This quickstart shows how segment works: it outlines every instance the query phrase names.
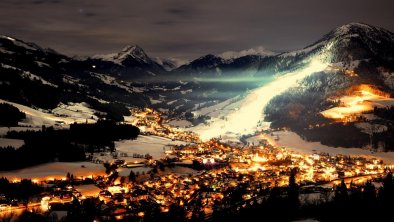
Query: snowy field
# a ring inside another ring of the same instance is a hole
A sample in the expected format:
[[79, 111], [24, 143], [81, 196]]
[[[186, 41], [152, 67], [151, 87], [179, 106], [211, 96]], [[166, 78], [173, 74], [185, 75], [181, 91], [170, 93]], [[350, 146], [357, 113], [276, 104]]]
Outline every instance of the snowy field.
[[22, 140], [16, 139], [0, 138], [0, 147], [5, 147], [9, 146], [13, 147], [17, 149], [21, 147], [23, 144], [24, 146], [24, 141]]
[[[103, 164], [97, 164], [89, 162], [54, 162], [12, 171], [0, 171], [0, 177], [6, 177], [10, 180], [30, 179], [39, 180], [61, 179], [65, 178], [68, 172], [72, 173], [76, 177], [89, 177], [93, 175], [96, 176], [105, 174]], [[176, 145], [185, 144], [184, 142], [176, 141], [161, 137], [153, 136], [145, 136], [141, 135], [135, 140], [126, 140], [115, 142], [116, 149], [120, 153], [127, 153], [129, 157], [119, 157], [119, 159], [123, 159], [127, 162], [132, 162], [136, 161], [141, 162], [145, 159], [135, 158], [131, 157], [135, 153], [144, 155], [148, 153], [153, 156], [154, 159], [159, 159], [165, 156], [163, 148], [167, 145]], [[135, 168], [119, 168], [120, 175], [124, 176], [128, 176], [131, 169], [135, 172], [148, 172], [151, 168], [143, 167], [139, 167]], [[181, 167], [175, 167], [173, 173], [185, 174], [194, 173], [189, 170], [185, 170]], [[102, 156], [103, 160], [113, 161], [112, 157], [108, 155]], [[4, 139], [0, 138], [0, 142]], [[16, 143], [16, 140], [11, 142]]]
[[141, 175], [141, 174], [145, 174], [149, 172], [149, 171], [153, 169], [150, 167], [138, 167], [134, 168], [118, 168], [119, 176], [123, 176], [128, 177], [130, 175], [130, 171], [133, 171], [136, 175], [137, 173]]
[[182, 127], [184, 128], [192, 126], [192, 123], [186, 120], [172, 120], [167, 124], [173, 127]]
[[4, 136], [6, 135], [8, 131], [27, 131], [25, 130], [38, 131], [42, 129], [41, 125], [40, 127], [36, 126], [38, 127], [0, 127], [0, 136]]
[[60, 103], [58, 107], [51, 111], [52, 113], [42, 110], [38, 110], [22, 105], [6, 101], [0, 99], [0, 103], [7, 103], [12, 105], [18, 108], [22, 112], [26, 113], [26, 119], [19, 123], [22, 125], [27, 126], [36, 126], [40, 127], [43, 125], [48, 125], [52, 126], [56, 124], [60, 126], [60, 125], [65, 124], [70, 124], [76, 122], [97, 122], [93, 119], [89, 119], [93, 116], [96, 120], [98, 118], [91, 114], [95, 112], [88, 107], [86, 103], [75, 103], [67, 105], [61, 104]]
[[95, 114], [96, 110], [90, 108], [89, 104], [83, 102], [81, 103], [74, 103], [64, 104], [62, 103], [58, 105], [58, 107], [52, 110], [52, 113], [58, 116], [60, 116], [74, 119], [80, 121], [86, 121], [86, 119], [92, 123], [94, 119], [98, 119], [98, 118]]
[[[324, 145], [319, 142], [309, 142], [304, 140], [294, 132], [286, 131], [273, 132], [273, 136], [271, 135], [264, 134], [254, 137], [248, 139], [248, 142], [257, 144], [263, 139], [267, 139], [272, 145], [280, 147], [285, 147], [290, 150], [300, 153], [304, 154], [323, 153], [321, 152], [328, 153], [331, 155], [335, 155], [340, 154], [347, 155], [362, 156], [370, 158], [374, 157], [383, 160], [387, 164], [394, 164], [394, 152], [378, 152], [372, 153], [368, 150], [357, 148], [345, 148], [339, 147], [337, 148]], [[275, 140], [278, 136], [280, 140]]]
[[179, 141], [173, 141], [170, 139], [165, 138], [156, 136], [149, 136], [139, 135], [136, 140], [124, 140], [115, 142], [115, 147], [118, 152], [127, 153], [129, 157], [135, 153], [144, 155], [148, 153], [155, 159], [159, 159], [165, 157], [164, 148], [167, 145], [180, 145], [186, 143]]
[[225, 116], [236, 109], [238, 108], [241, 103], [241, 98], [240, 96], [236, 96], [236, 97], [226, 100], [220, 103], [216, 104], [212, 106], [202, 108], [193, 112], [194, 116], [205, 115], [205, 116], [209, 116], [213, 118], [220, 118], [221, 116]]
[[92, 176], [104, 175], [105, 170], [103, 164], [96, 164], [89, 162], [55, 162], [53, 163], [48, 163], [26, 168], [23, 169], [4, 172], [5, 171], [0, 171], [0, 177], [7, 177], [10, 181], [14, 180], [27, 179], [40, 180], [61, 179], [65, 178], [68, 172], [74, 175], [74, 177], [88, 177]]
[[92, 184], [87, 184], [89, 185], [83, 185], [75, 186], [74, 188], [82, 195], [86, 197], [94, 197], [98, 196], [98, 195], [101, 190], [101, 189], [96, 186]]

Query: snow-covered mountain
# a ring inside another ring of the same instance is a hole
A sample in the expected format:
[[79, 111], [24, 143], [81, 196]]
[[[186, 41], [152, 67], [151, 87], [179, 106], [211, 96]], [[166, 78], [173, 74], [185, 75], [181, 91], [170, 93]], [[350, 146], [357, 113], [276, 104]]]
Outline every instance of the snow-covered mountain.
[[112, 105], [117, 104], [124, 107], [126, 103], [129, 106], [135, 105], [142, 106], [150, 104], [148, 98], [141, 93], [135, 92], [122, 85], [117, 84], [115, 80], [109, 76], [94, 72], [95, 69], [90, 62], [74, 59], [56, 52], [50, 49], [44, 49], [32, 43], [25, 42], [18, 39], [6, 36], [0, 36], [0, 94], [2, 99], [33, 107], [45, 109], [52, 109], [57, 107], [61, 103], [66, 104], [70, 102], [85, 102], [91, 105], [95, 109], [104, 112], [109, 109], [116, 110]]
[[371, 59], [380, 60], [388, 62], [392, 62], [394, 59], [394, 34], [387, 30], [361, 23], [351, 23], [335, 29], [329, 33], [321, 40], [317, 43], [333, 42], [332, 52], [333, 56], [331, 62], [348, 62], [358, 60], [364, 60]]
[[129, 45], [125, 47], [124, 47], [121, 52], [104, 55], [96, 55], [91, 58], [95, 59], [99, 59], [103, 61], [113, 62], [113, 63], [121, 65], [129, 65], [130, 63], [147, 64], [152, 64], [153, 62], [144, 51], [142, 48], [137, 45]]
[[376, 27], [361, 23], [349, 23], [333, 30], [327, 34], [321, 39], [303, 49], [290, 52], [283, 53], [278, 56], [283, 57], [299, 57], [317, 53], [325, 47], [330, 44], [330, 50], [326, 52], [331, 54], [331, 55], [328, 61], [332, 63], [339, 63], [337, 62], [347, 63], [358, 60], [376, 59], [383, 60], [388, 62], [393, 61], [394, 38], [394, 34], [391, 32], [382, 28]]
[[[100, 105], [98, 101], [115, 102], [124, 106], [151, 106], [181, 114], [205, 105], [216, 103], [243, 93], [247, 90], [261, 85], [260, 77], [272, 77], [306, 66], [312, 57], [320, 55], [339, 70], [337, 75], [333, 75], [329, 78], [306, 81], [304, 91], [314, 88], [327, 92], [320, 98], [324, 99], [332, 93], [355, 84], [372, 82], [376, 85], [390, 90], [394, 88], [393, 33], [384, 29], [358, 23], [351, 23], [335, 29], [316, 42], [300, 50], [277, 54], [267, 51], [263, 47], [235, 52], [226, 52], [219, 55], [208, 54], [190, 62], [174, 59], [151, 58], [142, 48], [136, 45], [127, 46], [118, 53], [81, 59], [71, 58], [49, 49], [44, 49], [32, 43], [5, 36], [0, 37], [1, 98], [31, 106], [52, 108], [61, 102], [65, 104], [69, 101]], [[358, 78], [351, 78], [342, 73], [350, 69], [358, 74]], [[233, 81], [222, 81], [233, 77]], [[238, 82], [240, 78], [248, 81]]]
[[[394, 145], [389, 135], [394, 133], [394, 129], [389, 116], [381, 113], [386, 112], [384, 107], [392, 105], [392, 99], [386, 96], [394, 96], [394, 34], [387, 30], [360, 23], [350, 23], [337, 28], [328, 33], [321, 39], [303, 49], [278, 55], [272, 58], [273, 63], [265, 65], [272, 68], [272, 64], [278, 70], [291, 67], [302, 67], [304, 61], [317, 57], [330, 65], [330, 71], [317, 73], [302, 80], [297, 87], [291, 88], [271, 100], [265, 111], [267, 120], [271, 122], [273, 127], [284, 127], [289, 128], [308, 140], [321, 142], [325, 145], [347, 147], [366, 147], [387, 150]], [[339, 113], [334, 114], [340, 117], [330, 118], [321, 114], [335, 108]], [[378, 102], [363, 96], [372, 95], [376, 97], [384, 95], [385, 99]], [[380, 132], [372, 132], [364, 129], [378, 127], [385, 129]], [[353, 105], [347, 111], [343, 99]], [[374, 107], [383, 108], [383, 111], [376, 111]], [[353, 112], [347, 116], [346, 112]]]
[[159, 64], [148, 56], [140, 46], [136, 45], [129, 45], [124, 47], [121, 52], [104, 55], [97, 55], [92, 57], [85, 60], [85, 62], [89, 63], [91, 67], [94, 67], [96, 72], [106, 73], [117, 78], [124, 80], [145, 80], [167, 72], [166, 71], [163, 66]]

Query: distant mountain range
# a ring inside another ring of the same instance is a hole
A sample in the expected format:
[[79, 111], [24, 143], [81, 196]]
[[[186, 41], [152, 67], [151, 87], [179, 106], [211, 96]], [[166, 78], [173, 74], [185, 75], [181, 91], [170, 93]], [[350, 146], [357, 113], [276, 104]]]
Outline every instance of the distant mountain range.
[[[175, 59], [152, 58], [138, 45], [127, 46], [120, 52], [107, 55], [99, 55], [81, 59], [68, 57], [51, 49], [45, 49], [38, 46], [9, 36], [0, 36], [0, 98], [33, 107], [48, 109], [53, 109], [61, 102], [86, 102], [99, 111], [107, 112], [109, 106], [122, 107], [153, 107], [177, 116], [242, 94], [265, 83], [262, 80], [276, 77], [306, 65], [317, 55], [334, 66], [339, 71], [327, 78], [318, 74], [302, 83], [304, 93], [317, 89], [319, 105], [312, 108], [316, 113], [324, 107], [323, 102], [329, 97], [353, 85], [366, 83], [374, 85], [393, 96], [394, 82], [394, 34], [388, 30], [360, 23], [350, 23], [333, 30], [314, 43], [300, 50], [282, 53], [271, 52], [261, 47], [237, 52], [228, 51], [217, 55], [210, 54], [191, 61]], [[345, 74], [346, 70], [351, 70], [358, 74], [358, 78], [351, 78]], [[299, 93], [300, 98], [306, 95]], [[274, 110], [272, 105], [268, 110]], [[279, 121], [271, 119], [274, 123]]]

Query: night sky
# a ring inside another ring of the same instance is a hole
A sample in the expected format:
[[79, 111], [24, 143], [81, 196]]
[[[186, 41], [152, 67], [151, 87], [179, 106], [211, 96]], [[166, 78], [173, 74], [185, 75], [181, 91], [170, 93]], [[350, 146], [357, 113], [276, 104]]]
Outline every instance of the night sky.
[[187, 58], [192, 59], [208, 53], [218, 53], [230, 50], [240, 50], [260, 46], [276, 51], [281, 51], [301, 48], [317, 40], [324, 34], [336, 27], [351, 22], [362, 22], [394, 31], [394, 0], [331, 0], [327, 1], [311, 0], [127, 0], [0, 0], [0, 34], [10, 35], [23, 40], [34, 42], [44, 47], [50, 47], [60, 52], [70, 55], [87, 55], [102, 54], [120, 51], [124, 46], [132, 43], [140, 45], [150, 56]]

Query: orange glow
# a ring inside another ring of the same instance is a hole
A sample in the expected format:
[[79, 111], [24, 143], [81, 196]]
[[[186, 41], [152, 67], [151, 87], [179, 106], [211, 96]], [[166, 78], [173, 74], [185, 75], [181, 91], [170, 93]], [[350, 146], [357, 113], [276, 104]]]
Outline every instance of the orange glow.
[[358, 115], [364, 112], [372, 111], [375, 106], [380, 107], [384, 107], [385, 103], [389, 102], [394, 104], [394, 99], [391, 99], [388, 93], [383, 92], [379, 90], [375, 87], [371, 85], [362, 84], [351, 88], [347, 91], [347, 95], [340, 98], [336, 98], [335, 100], [339, 99], [342, 104], [338, 106], [321, 112], [321, 114], [327, 118], [334, 119], [341, 122], [351, 122], [355, 120]]
[[351, 76], [351, 77], [355, 77], [358, 76], [355, 72], [354, 70], [345, 70], [345, 74]]
[[265, 157], [261, 157], [256, 153], [254, 157], [253, 156], [252, 161], [257, 162], [266, 162], [269, 160]]

